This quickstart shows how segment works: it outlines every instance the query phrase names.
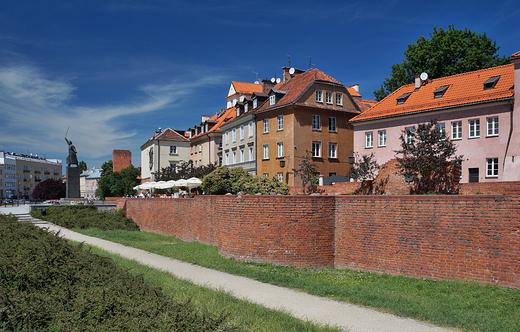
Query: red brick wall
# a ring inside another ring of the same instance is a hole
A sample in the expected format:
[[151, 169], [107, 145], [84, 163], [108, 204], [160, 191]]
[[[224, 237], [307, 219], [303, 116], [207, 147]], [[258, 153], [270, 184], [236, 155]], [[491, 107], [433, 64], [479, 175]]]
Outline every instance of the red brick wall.
[[220, 221], [219, 236], [219, 253], [225, 257], [231, 257], [243, 260], [313, 268], [322, 267], [332, 267], [334, 263], [333, 251], [334, 231], [334, 197], [298, 196], [257, 196], [247, 195], [240, 198], [230, 198], [215, 210]]
[[241, 197], [231, 196], [197, 196], [192, 199], [121, 199], [117, 205], [126, 209], [126, 214], [139, 224], [142, 230], [177, 236], [186, 241], [196, 241], [217, 245], [221, 255], [247, 261], [254, 261], [301, 267], [325, 267], [330, 266], [413, 276], [422, 278], [476, 280], [480, 282], [520, 288], [520, 197], [516, 195], [465, 195], [443, 196], [439, 195], [365, 196], [259, 196], [245, 195]]
[[467, 183], [461, 184], [460, 194], [466, 195], [481, 194], [492, 194], [515, 195], [520, 195], [520, 181], [510, 181], [508, 182], [489, 182]]
[[481, 282], [510, 287], [520, 287], [520, 197], [514, 196], [475, 195], [470, 196], [336, 196], [336, 222], [335, 267], [346, 268], [406, 275], [424, 278], [475, 280]]
[[113, 150], [113, 172], [117, 172], [130, 166], [131, 166], [131, 161], [132, 159], [130, 150]]

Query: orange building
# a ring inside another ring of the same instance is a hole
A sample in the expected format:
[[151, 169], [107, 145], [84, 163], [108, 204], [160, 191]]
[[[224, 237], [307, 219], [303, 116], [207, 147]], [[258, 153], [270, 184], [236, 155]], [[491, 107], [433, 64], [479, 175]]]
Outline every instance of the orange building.
[[[273, 87], [268, 93], [269, 97], [255, 112], [256, 118], [257, 154], [257, 175], [271, 177], [276, 176], [280, 181], [292, 186], [298, 186], [302, 184], [300, 178], [294, 176], [294, 169], [298, 169], [301, 159], [309, 155], [313, 164], [317, 165], [318, 173], [326, 177], [334, 175], [345, 175], [350, 171], [349, 157], [353, 156], [353, 128], [348, 122], [354, 116], [360, 114], [362, 109], [370, 107], [361, 102], [361, 96], [352, 88], [348, 88], [330, 76], [317, 69], [311, 69], [305, 72], [289, 68], [284, 68], [284, 80]], [[349, 91], [356, 94], [355, 98]]]

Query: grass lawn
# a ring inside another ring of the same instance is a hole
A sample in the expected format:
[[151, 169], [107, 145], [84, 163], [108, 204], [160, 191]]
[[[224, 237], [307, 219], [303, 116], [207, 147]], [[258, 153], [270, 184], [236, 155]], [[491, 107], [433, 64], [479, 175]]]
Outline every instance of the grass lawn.
[[240, 262], [232, 259], [225, 259], [219, 255], [216, 247], [195, 242], [186, 243], [174, 237], [145, 232], [117, 231], [102, 231], [97, 229], [77, 230], [86, 235], [98, 237], [213, 269], [233, 274], [244, 276], [267, 283], [300, 290], [311, 294], [371, 307], [401, 316], [412, 318], [438, 325], [470, 331], [520, 331], [520, 289], [509, 289], [472, 282], [427, 280], [340, 269], [305, 269], [276, 266], [265, 264]]
[[324, 326], [320, 326], [307, 322], [302, 321], [283, 312], [265, 308], [261, 306], [237, 299], [226, 293], [213, 290], [192, 284], [192, 283], [173, 277], [170, 273], [154, 269], [140, 264], [136, 262], [105, 251], [92, 246], [91, 251], [99, 255], [112, 258], [117, 265], [134, 275], [141, 275], [147, 284], [161, 287], [164, 294], [169, 295], [173, 298], [181, 302], [188, 299], [198, 307], [202, 307], [204, 312], [213, 312], [218, 313], [222, 312], [229, 313], [229, 318], [233, 325], [238, 327], [238, 331], [264, 331], [266, 332], [277, 331], [283, 332], [288, 331], [314, 331], [318, 332], [335, 331], [341, 331], [343, 330]]

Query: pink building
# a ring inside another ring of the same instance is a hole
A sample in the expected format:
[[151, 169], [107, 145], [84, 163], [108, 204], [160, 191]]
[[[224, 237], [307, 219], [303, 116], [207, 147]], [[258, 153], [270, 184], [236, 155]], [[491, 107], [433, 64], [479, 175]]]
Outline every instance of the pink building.
[[[394, 151], [400, 148], [399, 136], [408, 128], [436, 119], [457, 146], [457, 154], [463, 154], [461, 182], [520, 181], [520, 51], [511, 56], [511, 64], [430, 80], [425, 77], [417, 77], [415, 84], [402, 86], [376, 105], [351, 120], [354, 127], [354, 151], [361, 155], [373, 153], [380, 165], [395, 157]], [[519, 87], [519, 92], [515, 94], [515, 87]]]

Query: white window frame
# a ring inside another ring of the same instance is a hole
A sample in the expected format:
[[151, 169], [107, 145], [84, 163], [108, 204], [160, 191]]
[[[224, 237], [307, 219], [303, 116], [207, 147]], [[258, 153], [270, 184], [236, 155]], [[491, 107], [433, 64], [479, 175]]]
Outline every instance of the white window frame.
[[365, 147], [368, 148], [373, 148], [373, 132], [371, 131], [365, 133]]
[[225, 156], [225, 165], [229, 165], [229, 153], [226, 153]]
[[254, 152], [253, 147], [249, 147], [249, 161], [253, 161], [254, 159]]
[[446, 132], [445, 125], [445, 123], [438, 123], [436, 127], [440, 132], [443, 135], [441, 136], [445, 136]]
[[278, 181], [283, 183], [284, 179], [283, 181], [283, 172], [279, 172], [278, 174], [277, 172]]
[[253, 109], [256, 108], [257, 108], [258, 104], [258, 100], [256, 98], [254, 99], [253, 100]]
[[333, 159], [337, 159], [337, 143], [329, 143], [329, 155], [328, 157]]
[[469, 138], [479, 138], [480, 136], [480, 119], [471, 119], [468, 121], [469, 127]]
[[265, 118], [267, 119], [263, 119], [263, 133], [269, 133], [269, 118]]
[[225, 146], [226, 145], [230, 144], [229, 143], [229, 131], [226, 131], [224, 137]]
[[336, 117], [329, 117], [329, 132], [337, 132]]
[[233, 151], [232, 156], [232, 163], [235, 164], [236, 164], [236, 151]]
[[487, 158], [486, 161], [486, 177], [498, 177], [499, 164], [498, 163], [498, 158]]
[[248, 104], [247, 102], [244, 106], [244, 113], [247, 113], [249, 110]]
[[280, 158], [284, 156], [283, 146], [283, 142], [279, 142], [278, 144], [277, 142], [277, 157]]
[[325, 95], [326, 95], [326, 102], [327, 104], [331, 104], [333, 103], [332, 100], [332, 92], [328, 92], [328, 90]]
[[244, 132], [245, 132], [244, 125], [241, 125], [240, 128], [240, 140], [244, 140], [244, 135], [245, 137]]
[[244, 149], [241, 149], [240, 152], [240, 162], [245, 162], [245, 154]]
[[269, 145], [267, 144], [265, 145], [263, 145], [263, 160], [268, 160], [269, 158]]
[[451, 139], [454, 140], [458, 140], [462, 139], [462, 121], [456, 121], [451, 123]]
[[415, 128], [413, 127], [408, 127], [406, 128], [405, 129], [405, 140], [407, 144], [413, 144], [415, 137], [414, 139]]
[[321, 119], [320, 115], [312, 115], [312, 130], [321, 130]]
[[379, 131], [378, 132], [378, 147], [386, 147], [386, 130], [381, 130]]
[[232, 131], [232, 143], [235, 143], [236, 141], [236, 128], [233, 128]]
[[498, 116], [494, 116], [496, 117], [491, 117], [487, 118], [487, 137], [492, 137], [499, 136], [499, 120]]
[[312, 157], [320, 158], [321, 156], [321, 142], [312, 142]]
[[273, 94], [269, 96], [269, 104], [270, 106], [275, 105], [276, 101], [276, 96]]
[[249, 137], [253, 137], [254, 133], [254, 129], [252, 128], [254, 128], [253, 121], [250, 121], [248, 124], [248, 133]]
[[177, 146], [175, 145], [171, 145], [170, 148], [170, 155], [175, 155], [179, 154], [177, 152]]
[[342, 94], [340, 93], [336, 93], [336, 105], [342, 106]]
[[283, 130], [283, 115], [278, 115], [277, 118], [277, 124], [278, 128], [277, 130], [279, 131]]
[[316, 102], [321, 103], [323, 103], [323, 91], [321, 90], [316, 90], [315, 96]]

